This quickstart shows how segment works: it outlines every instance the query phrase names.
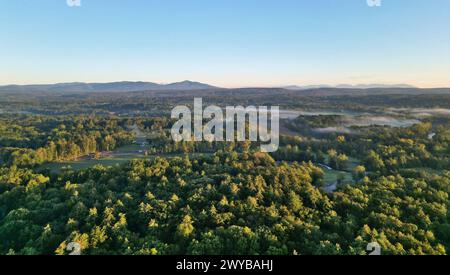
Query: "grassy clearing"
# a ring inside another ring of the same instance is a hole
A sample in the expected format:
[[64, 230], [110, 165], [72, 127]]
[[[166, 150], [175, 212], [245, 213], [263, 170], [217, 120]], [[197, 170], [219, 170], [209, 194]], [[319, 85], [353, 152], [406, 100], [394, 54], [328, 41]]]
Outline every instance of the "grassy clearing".
[[46, 164], [41, 166], [40, 169], [50, 169], [50, 171], [54, 173], [58, 173], [64, 168], [70, 167], [75, 170], [80, 170], [89, 168], [96, 165], [111, 166], [119, 165], [135, 159], [152, 158], [157, 156], [145, 156], [144, 152], [149, 149], [149, 145], [140, 145], [147, 141], [146, 135], [142, 132], [139, 129], [135, 124], [130, 128], [135, 132], [136, 138], [136, 143], [120, 147], [109, 154], [111, 155], [98, 159], [84, 159], [80, 160]]
[[[349, 159], [347, 163], [347, 169], [343, 170], [344, 171], [332, 170], [322, 169], [324, 172], [324, 180], [325, 186], [327, 186], [332, 185], [336, 183], [340, 175], [344, 176], [343, 177], [343, 183], [353, 183], [353, 179], [352, 172], [359, 164], [360, 166], [360, 162], [357, 158], [349, 157]], [[327, 154], [325, 157], [327, 163], [329, 162], [329, 158]]]
[[40, 169], [50, 169], [51, 172], [55, 173], [59, 173], [62, 169], [66, 167], [70, 167], [75, 170], [80, 170], [89, 168], [96, 165], [102, 165], [106, 167], [109, 166], [119, 165], [135, 159], [150, 158], [143, 155], [130, 155], [126, 156], [118, 156], [106, 158], [98, 159], [90, 159], [77, 161], [73, 161], [57, 163], [52, 163], [46, 164], [41, 166]]
[[[51, 163], [43, 165], [38, 169], [40, 170], [49, 169], [53, 173], [59, 173], [65, 168], [69, 167], [76, 171], [86, 169], [92, 167], [96, 165], [101, 165], [107, 167], [111, 166], [120, 165], [136, 159], [146, 159], [150, 160], [159, 157], [172, 158], [185, 156], [185, 154], [175, 154], [153, 155], [146, 156], [140, 153], [132, 154], [131, 153], [122, 155], [116, 153], [119, 151], [115, 151], [115, 154], [112, 156], [99, 159], [89, 159], [76, 161], [72, 161], [56, 163]], [[193, 153], [188, 155], [193, 158], [204, 155], [208, 155], [210, 154], [197, 153]], [[125, 152], [122, 150], [127, 150], [127, 148], [119, 148], [120, 152]]]
[[329, 170], [324, 170], [324, 180], [325, 186], [331, 185], [336, 183], [337, 182], [340, 175], [342, 175], [344, 180], [343, 182], [346, 183], [352, 183], [353, 180], [352, 175], [351, 173], [343, 171]]
[[119, 148], [118, 148], [113, 152], [114, 154], [127, 153], [137, 153], [140, 151], [144, 151], [149, 149], [149, 147], [147, 146], [142, 147], [140, 144], [132, 144], [130, 145], [123, 146]]

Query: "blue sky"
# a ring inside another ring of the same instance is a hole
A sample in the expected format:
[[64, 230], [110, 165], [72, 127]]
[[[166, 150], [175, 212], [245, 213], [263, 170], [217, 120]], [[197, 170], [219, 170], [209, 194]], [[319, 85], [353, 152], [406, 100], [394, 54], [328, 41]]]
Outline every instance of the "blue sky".
[[0, 84], [50, 83], [79, 81], [98, 82], [137, 80], [165, 83], [190, 79], [224, 87], [360, 83], [407, 83], [423, 87], [435, 87], [450, 86], [450, 0], [381, 0], [381, 7], [369, 7], [365, 0], [110, 0], [81, 0], [81, 7], [68, 7], [66, 0], [0, 0]]

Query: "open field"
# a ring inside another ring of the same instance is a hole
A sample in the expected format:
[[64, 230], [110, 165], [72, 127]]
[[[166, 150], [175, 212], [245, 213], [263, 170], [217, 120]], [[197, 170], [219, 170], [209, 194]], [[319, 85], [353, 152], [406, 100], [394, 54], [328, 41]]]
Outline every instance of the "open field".
[[74, 170], [79, 170], [86, 169], [92, 167], [96, 165], [102, 165], [106, 167], [109, 166], [119, 165], [125, 163], [134, 159], [138, 159], [145, 158], [144, 154], [140, 156], [138, 155], [131, 155], [127, 156], [117, 157], [119, 156], [106, 158], [95, 160], [97, 159], [92, 159], [76, 161], [63, 162], [59, 163], [52, 163], [46, 164], [40, 167], [40, 169], [49, 169], [53, 173], [58, 173], [65, 168], [71, 168]]
[[324, 170], [325, 174], [324, 175], [324, 182], [326, 186], [331, 185], [336, 183], [338, 179], [342, 174], [343, 177], [343, 182], [347, 183], [349, 182], [353, 182], [352, 174], [348, 172], [343, 171], [329, 170]]

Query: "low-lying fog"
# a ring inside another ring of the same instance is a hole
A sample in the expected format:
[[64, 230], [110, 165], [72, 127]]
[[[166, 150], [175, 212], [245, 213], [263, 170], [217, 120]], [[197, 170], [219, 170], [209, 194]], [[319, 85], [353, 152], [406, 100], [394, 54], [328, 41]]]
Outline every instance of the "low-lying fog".
[[411, 109], [405, 108], [400, 108], [398, 109], [388, 109], [393, 113], [408, 114], [417, 118], [424, 118], [434, 116], [450, 116], [450, 109], [442, 108], [409, 108]]
[[338, 126], [313, 129], [316, 133], [353, 133], [352, 127], [386, 126], [395, 127], [409, 127], [422, 121], [419, 120], [433, 116], [450, 116], [450, 109], [440, 108], [403, 108], [395, 109], [391, 108], [386, 111], [386, 115], [381, 115], [378, 113], [371, 114], [366, 112], [362, 113], [342, 111], [330, 111], [326, 110], [314, 111], [284, 110], [280, 110], [280, 119], [294, 119], [300, 116], [327, 116], [336, 115], [340, 116], [340, 122]]

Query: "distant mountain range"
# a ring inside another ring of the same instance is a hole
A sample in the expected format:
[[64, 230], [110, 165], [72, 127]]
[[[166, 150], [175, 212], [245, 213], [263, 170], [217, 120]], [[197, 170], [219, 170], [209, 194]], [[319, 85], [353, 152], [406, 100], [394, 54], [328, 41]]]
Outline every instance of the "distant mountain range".
[[350, 89], [363, 89], [384, 88], [414, 88], [416, 87], [406, 84], [396, 84], [392, 85], [380, 84], [361, 84], [355, 85], [345, 84], [342, 84], [334, 86], [328, 85], [315, 85], [299, 86], [295, 85], [280, 87], [282, 88], [290, 90], [308, 90], [312, 89], [329, 88]]
[[[69, 92], [73, 93], [88, 92], [135, 92], [158, 91], [175, 91], [179, 92], [188, 91], [228, 90], [239, 90], [246, 91], [254, 89], [269, 90], [278, 90], [300, 91], [306, 94], [342, 94], [340, 93], [351, 94], [355, 93], [364, 94], [372, 94], [382, 91], [374, 91], [374, 89], [382, 90], [383, 93], [389, 92], [402, 93], [417, 92], [432, 91], [428, 89], [423, 90], [410, 85], [404, 84], [389, 85], [381, 84], [367, 84], [351, 85], [345, 84], [334, 86], [329, 85], [289, 86], [274, 88], [266, 88], [262, 87], [258, 88], [226, 89], [217, 87], [207, 84], [187, 80], [185, 81], [167, 84], [161, 84], [150, 82], [134, 82], [128, 81], [104, 83], [89, 83], [79, 82], [51, 84], [25, 85], [12, 85], [0, 86], [0, 92], [8, 92], [12, 93], [21, 92], [26, 92], [30, 93], [37, 92], [55, 92], [64, 93]], [[445, 89], [446, 94], [449, 89]], [[434, 91], [437, 92], [436, 88]]]
[[30, 85], [12, 85], [0, 86], [0, 92], [78, 92], [123, 92], [146, 91], [152, 91], [163, 90], [167, 91], [171, 90], [178, 91], [184, 90], [188, 91], [197, 90], [201, 90], [218, 89], [218, 88], [210, 85], [191, 81], [186, 81], [167, 84], [159, 84], [151, 82], [136, 82], [125, 81], [121, 82], [99, 83], [85, 83], [81, 82], [52, 84]]

